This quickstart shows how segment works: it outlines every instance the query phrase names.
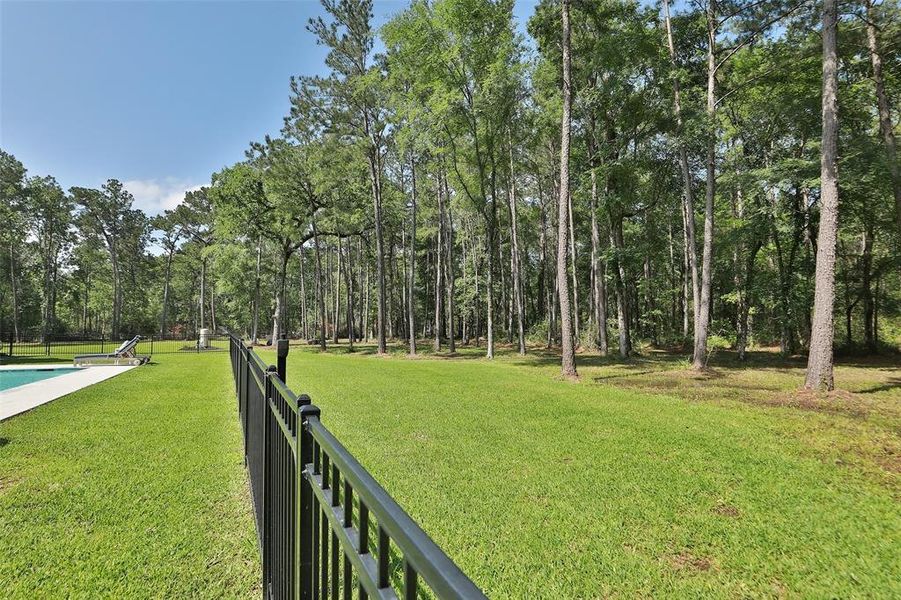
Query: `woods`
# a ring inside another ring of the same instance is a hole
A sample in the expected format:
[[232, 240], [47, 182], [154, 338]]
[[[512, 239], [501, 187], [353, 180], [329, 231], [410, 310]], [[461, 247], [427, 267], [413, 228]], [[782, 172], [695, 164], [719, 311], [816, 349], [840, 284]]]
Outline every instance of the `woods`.
[[897, 352], [901, 337], [901, 189], [896, 144], [900, 24], [897, 2], [850, 4], [738, 0], [649, 5], [623, 0], [542, 0], [527, 23], [516, 23], [513, 0], [413, 0], [378, 29], [373, 25], [372, 0], [322, 0], [326, 15], [306, 23], [308, 35], [327, 51], [325, 75], [297, 74], [285, 88], [291, 103], [280, 133], [251, 143], [243, 160], [213, 173], [207, 186], [189, 192], [176, 209], [151, 216], [135, 208], [133, 195], [115, 178], [98, 188], [63, 188], [48, 174], [33, 174], [9, 152], [0, 152], [0, 338], [6, 340], [61, 335], [194, 334], [199, 328], [228, 328], [256, 340], [287, 335], [321, 346], [374, 342], [380, 354], [396, 339], [413, 355], [425, 339], [435, 351], [455, 352], [456, 344], [479, 345], [491, 359], [500, 343], [526, 354], [532, 346], [560, 348], [563, 376], [575, 378], [577, 353], [628, 356], [656, 347], [690, 352], [692, 369], [704, 370], [712, 353], [729, 348], [743, 361], [749, 349], [776, 346], [784, 356], [810, 353], [806, 387], [832, 389], [832, 353]]

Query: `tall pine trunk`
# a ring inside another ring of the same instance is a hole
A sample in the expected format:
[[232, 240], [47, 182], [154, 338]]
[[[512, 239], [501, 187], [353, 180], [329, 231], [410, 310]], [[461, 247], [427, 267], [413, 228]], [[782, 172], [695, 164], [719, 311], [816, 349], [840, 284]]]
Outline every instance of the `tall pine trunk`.
[[593, 140], [589, 138], [588, 148], [589, 152], [591, 193], [590, 200], [591, 224], [591, 259], [592, 281], [592, 314], [596, 322], [597, 334], [596, 344], [599, 352], [602, 356], [606, 356], [608, 352], [606, 292], [605, 271], [600, 258], [600, 231], [597, 216], [598, 204], [597, 175], [595, 169], [596, 152]]
[[415, 306], [415, 279], [416, 257], [417, 198], [416, 177], [416, 168], [415, 161], [411, 159], [411, 228], [409, 246], [409, 265], [407, 275], [408, 279], [407, 286], [409, 290], [409, 294], [407, 306], [407, 320], [408, 350], [410, 355], [416, 355]]
[[326, 350], [326, 315], [325, 294], [323, 276], [322, 260], [316, 221], [314, 217], [311, 222], [314, 244], [316, 287], [316, 294], [319, 312], [319, 323], [320, 327], [319, 344], [321, 350]]
[[699, 302], [696, 307], [694, 349], [692, 368], [698, 370], [705, 368], [707, 359], [707, 341], [711, 317], [713, 240], [714, 230], [714, 206], [716, 183], [716, 143], [717, 139], [716, 110], [716, 49], [717, 19], [714, 0], [708, 0], [706, 21], [708, 38], [706, 111], [708, 131], [707, 136], [706, 179], [704, 222], [701, 276]]
[[557, 283], [560, 306], [561, 328], [561, 368], [563, 376], [570, 378], [578, 378], [575, 360], [575, 348], [572, 329], [569, 284], [567, 273], [567, 245], [569, 218], [569, 167], [571, 112], [572, 99], [571, 92], [570, 0], [562, 0], [562, 40], [563, 102], [561, 127], [560, 176], [558, 203]]
[[[687, 275], [691, 274], [692, 308], [696, 315], [700, 300], [700, 287], [698, 274], [694, 219], [694, 197], [692, 187], [692, 181], [686, 146], [684, 141], [680, 139], [678, 145], [679, 161], [683, 184], [683, 205], [682, 210], [684, 233], [685, 274], [686, 281], [684, 290], [683, 311], [683, 337], [687, 338], [689, 333], [688, 320], [689, 307]], [[667, 44], [672, 68], [676, 68], [676, 56], [671, 25], [668, 0], [663, 0]], [[673, 79], [674, 109], [678, 135], [683, 133], [680, 86], [678, 79]]]
[[16, 270], [15, 251], [13, 243], [10, 243], [9, 251], [10, 263], [10, 267], [9, 271], [10, 275], [12, 310], [13, 340], [17, 342], [20, 341], [19, 322], [18, 282], [16, 274]]
[[820, 216], [816, 260], [814, 306], [805, 388], [816, 390], [834, 390], [833, 353], [836, 244], [838, 224], [838, 205], [837, 138], [839, 126], [837, 108], [837, 0], [824, 0], [822, 10], [823, 72]]
[[512, 280], [515, 311], [516, 328], [519, 354], [525, 354], [524, 308], [520, 252], [519, 246], [517, 205], [514, 167], [512, 133], [509, 148], [510, 186], [508, 197], [511, 244], [510, 243]]
[[336, 260], [336, 269], [333, 287], [334, 317], [333, 331], [332, 332], [334, 345], [339, 342], [340, 310], [340, 293], [342, 273], [342, 242], [340, 237], [336, 237], [336, 248], [335, 252]]
[[450, 353], [455, 353], [456, 349], [455, 342], [455, 281], [453, 252], [454, 236], [453, 213], [450, 198], [449, 187], [447, 181], [446, 174], [442, 171], [442, 183], [446, 200], [446, 218], [447, 222], [445, 230], [446, 232], [446, 258], [445, 263], [446, 269], [447, 295], [446, 309], [448, 325], [447, 327], [448, 345], [448, 349]]
[[346, 265], [344, 271], [345, 275], [346, 299], [346, 314], [347, 332], [349, 349], [353, 352], [354, 344], [354, 331], [353, 304], [354, 300], [353, 289], [350, 240], [347, 237], [346, 244]]
[[[376, 245], [377, 285], [377, 333], [378, 353], [383, 355], [386, 351], [386, 292], [384, 254], [381, 187], [381, 158], [379, 154], [380, 150], [375, 143], [371, 143], [368, 155], [373, 201]], [[367, 138], [372, 138], [370, 120], [368, 112], [364, 111], [364, 117], [365, 131]]]
[[573, 304], [573, 315], [574, 345], [579, 348], [580, 342], [580, 330], [579, 303], [578, 288], [577, 265], [577, 259], [573, 219], [573, 210], [572, 195], [568, 194], [568, 218], [569, 240], [569, 252], [571, 273]]
[[891, 115], [891, 105], [885, 89], [885, 82], [882, 70], [882, 58], [878, 44], [876, 27], [874, 22], [873, 5], [872, 0], [866, 0], [866, 24], [868, 48], [870, 56], [876, 93], [880, 132], [882, 134], [892, 182], [896, 214], [896, 222], [899, 234], [901, 234], [901, 177], [896, 152], [896, 144]]
[[299, 276], [300, 298], [300, 305], [301, 323], [302, 335], [305, 340], [309, 340], [308, 316], [307, 301], [304, 262], [304, 254], [302, 246], [299, 252]]
[[171, 273], [171, 268], [174, 251], [173, 247], [167, 254], [164, 278], [164, 284], [159, 335], [165, 335], [167, 327], [167, 316], [169, 300], [169, 296]]
[[436, 242], [435, 261], [434, 318], [434, 351], [438, 353], [441, 349], [442, 317], [442, 304], [444, 292], [443, 282], [444, 236], [444, 199], [443, 188], [441, 184], [440, 177], [436, 177], [437, 207], [437, 223]]

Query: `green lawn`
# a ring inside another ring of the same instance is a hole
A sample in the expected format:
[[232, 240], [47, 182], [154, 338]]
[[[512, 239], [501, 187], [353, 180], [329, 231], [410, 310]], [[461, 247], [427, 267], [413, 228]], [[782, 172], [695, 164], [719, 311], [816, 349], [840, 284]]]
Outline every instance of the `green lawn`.
[[0, 597], [9, 598], [111, 597], [118, 598], [259, 597], [259, 560], [243, 465], [243, 457], [227, 354], [159, 355], [150, 364], [0, 423]]
[[[409, 512], [492, 598], [651, 597], [898, 597], [901, 593], [901, 521], [896, 464], [881, 464], [871, 450], [884, 441], [889, 455], [897, 446], [899, 392], [897, 364], [840, 367], [837, 379], [855, 379], [871, 412], [824, 410], [816, 402], [838, 406], [848, 399], [788, 400], [803, 380], [802, 366], [789, 361], [777, 369], [766, 357], [753, 371], [722, 366], [700, 379], [685, 376], [683, 363], [670, 357], [637, 359], [626, 363], [581, 357], [582, 384], [557, 380], [556, 357], [537, 353], [524, 359], [504, 355], [493, 363], [476, 358], [479, 351], [465, 351], [458, 360], [379, 358], [369, 352], [320, 354], [306, 348], [294, 348], [289, 358], [288, 383], [298, 392], [308, 392], [322, 409], [324, 420]], [[634, 389], [642, 381], [649, 389]]]
[[[686, 374], [684, 358], [654, 353], [625, 362], [580, 355], [581, 384], [560, 381], [555, 355], [534, 351], [523, 359], [502, 351], [494, 363], [480, 358], [481, 349], [464, 349], [458, 357], [374, 357], [370, 347], [349, 355], [342, 348], [325, 354], [295, 346], [289, 358], [288, 384], [321, 405], [324, 422], [481, 587], [493, 598], [700, 597], [900, 597], [901, 489], [898, 479], [901, 384], [897, 359], [846, 362], [835, 377], [849, 391], [826, 398], [794, 394], [803, 379], [803, 364], [756, 354], [749, 369], [718, 355], [712, 371], [702, 376]], [[227, 354], [158, 355], [153, 363], [0, 424], [0, 595], [16, 597], [237, 597], [258, 595], [258, 565]]]

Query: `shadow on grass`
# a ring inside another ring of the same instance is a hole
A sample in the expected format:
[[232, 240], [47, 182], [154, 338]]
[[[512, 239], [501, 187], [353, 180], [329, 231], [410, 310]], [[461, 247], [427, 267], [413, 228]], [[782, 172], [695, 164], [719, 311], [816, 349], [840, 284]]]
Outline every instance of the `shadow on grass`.
[[856, 393], [863, 394], [870, 394], [889, 391], [896, 389], [901, 389], [901, 377], [893, 377], [883, 384], [860, 390]]

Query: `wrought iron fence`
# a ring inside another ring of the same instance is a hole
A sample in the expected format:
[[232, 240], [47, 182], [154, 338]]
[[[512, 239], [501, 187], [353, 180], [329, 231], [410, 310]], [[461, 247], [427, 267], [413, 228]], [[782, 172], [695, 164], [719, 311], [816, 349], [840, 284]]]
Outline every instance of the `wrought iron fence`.
[[237, 337], [230, 337], [230, 352], [263, 568], [263, 596], [268, 599], [304, 599], [351, 598], [355, 589], [360, 598], [391, 599], [401, 597], [408, 600], [430, 593], [441, 599], [484, 599], [484, 594], [409, 516], [321, 422], [320, 411], [306, 395], [296, 396], [285, 384], [288, 345], [286, 339], [278, 342], [278, 366], [268, 366]]
[[[44, 357], [70, 359], [76, 355], [112, 353], [124, 340], [131, 339], [132, 335], [112, 339], [101, 336], [90, 337], [78, 336], [48, 335], [41, 339], [15, 341], [10, 339], [0, 344], [0, 353], [12, 357], [22, 357], [35, 358]], [[188, 339], [181, 337], [151, 336], [143, 337], [136, 347], [136, 354], [143, 355], [186, 353], [194, 353], [210, 351], [226, 351], [229, 347], [229, 337], [225, 335], [210, 335], [205, 338], [205, 342], [202, 346], [198, 337]]]

